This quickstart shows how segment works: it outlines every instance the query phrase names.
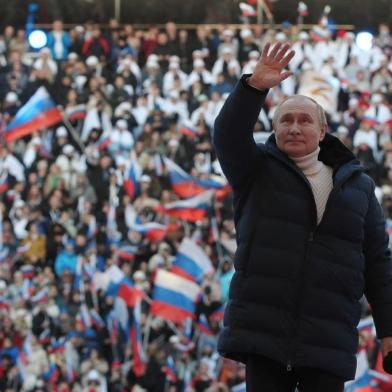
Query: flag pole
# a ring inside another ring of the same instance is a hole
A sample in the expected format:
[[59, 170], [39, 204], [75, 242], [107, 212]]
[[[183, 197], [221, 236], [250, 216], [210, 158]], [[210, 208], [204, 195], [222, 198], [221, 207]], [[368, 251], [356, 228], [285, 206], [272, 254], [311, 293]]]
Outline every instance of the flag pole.
[[263, 16], [264, 18], [263, 12], [264, 4], [264, 0], [258, 0], [257, 5], [257, 23], [261, 25], [263, 24]]
[[85, 151], [85, 147], [76, 131], [76, 130], [69, 121], [65, 113], [61, 108], [63, 115], [63, 122], [67, 129], [70, 133], [72, 137], [77, 144], [81, 152]]

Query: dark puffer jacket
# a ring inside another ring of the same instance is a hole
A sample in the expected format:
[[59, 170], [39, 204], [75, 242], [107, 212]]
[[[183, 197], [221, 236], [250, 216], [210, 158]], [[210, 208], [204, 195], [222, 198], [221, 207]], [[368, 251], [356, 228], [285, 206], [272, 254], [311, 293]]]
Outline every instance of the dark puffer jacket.
[[266, 356], [288, 366], [305, 366], [319, 368], [347, 379], [353, 378], [355, 373], [358, 336], [356, 327], [360, 317], [360, 299], [364, 292], [372, 307], [378, 337], [392, 336], [392, 275], [390, 255], [382, 210], [374, 194], [374, 183], [362, 170], [352, 153], [335, 137], [328, 134], [320, 144], [319, 159], [333, 168], [333, 187], [321, 222], [317, 225], [316, 206], [309, 182], [299, 168], [277, 148], [274, 135], [270, 137], [265, 145], [253, 143], [252, 130], [266, 95], [248, 86], [242, 79], [229, 97], [215, 122], [214, 143], [221, 166], [233, 188], [238, 248], [235, 257], [235, 273], [231, 282], [229, 300], [225, 311], [224, 328], [219, 338], [218, 349], [222, 355], [245, 363], [249, 353]]

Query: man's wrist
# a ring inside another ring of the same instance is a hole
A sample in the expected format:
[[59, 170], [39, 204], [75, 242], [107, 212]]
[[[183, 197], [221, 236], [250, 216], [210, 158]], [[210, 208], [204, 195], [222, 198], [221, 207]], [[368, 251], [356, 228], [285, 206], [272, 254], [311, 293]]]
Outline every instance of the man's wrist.
[[261, 89], [255, 86], [249, 82], [249, 80], [251, 76], [251, 74], [244, 74], [241, 79], [241, 81], [244, 86], [245, 87], [252, 90], [253, 91], [264, 94], [268, 93], [269, 89]]

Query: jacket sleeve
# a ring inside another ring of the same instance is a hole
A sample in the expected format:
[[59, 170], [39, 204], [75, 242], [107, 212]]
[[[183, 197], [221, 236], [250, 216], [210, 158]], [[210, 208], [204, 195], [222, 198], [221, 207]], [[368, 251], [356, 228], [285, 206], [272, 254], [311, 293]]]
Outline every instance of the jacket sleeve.
[[388, 247], [389, 237], [385, 229], [385, 222], [382, 209], [376, 198], [374, 192], [372, 192], [368, 211], [365, 224], [365, 235], [364, 250], [366, 262], [365, 279], [365, 294], [368, 301], [371, 306], [377, 334], [378, 338], [392, 336], [392, 266], [391, 253]]
[[255, 168], [255, 161], [260, 153], [253, 138], [253, 130], [262, 106], [267, 96], [268, 90], [260, 91], [248, 85], [245, 80], [250, 74], [245, 74], [237, 84], [226, 101], [215, 121], [214, 127], [213, 142], [217, 155], [223, 171], [229, 182], [233, 187], [238, 189], [249, 176]]

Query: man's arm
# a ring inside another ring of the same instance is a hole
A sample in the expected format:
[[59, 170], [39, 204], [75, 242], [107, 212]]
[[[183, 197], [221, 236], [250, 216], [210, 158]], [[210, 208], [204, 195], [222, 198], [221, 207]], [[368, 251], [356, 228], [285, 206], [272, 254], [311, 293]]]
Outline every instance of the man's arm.
[[292, 74], [292, 72], [282, 72], [294, 55], [294, 51], [289, 51], [289, 45], [276, 44], [268, 54], [271, 45], [267, 43], [264, 48], [259, 61], [252, 76], [244, 75], [228, 98], [215, 121], [213, 141], [219, 161], [226, 176], [233, 188], [239, 188], [252, 172], [257, 154], [257, 148], [253, 138], [253, 129], [269, 89], [277, 85]]
[[383, 357], [392, 349], [392, 266], [391, 253], [388, 247], [389, 238], [385, 230], [385, 222], [382, 209], [375, 196], [374, 192], [372, 192], [368, 211], [365, 224], [365, 237], [364, 250], [366, 262], [365, 280], [365, 294], [371, 306], [378, 338], [382, 338], [382, 345]]

